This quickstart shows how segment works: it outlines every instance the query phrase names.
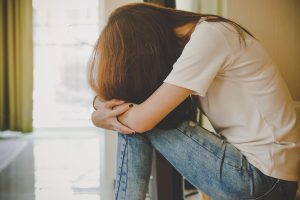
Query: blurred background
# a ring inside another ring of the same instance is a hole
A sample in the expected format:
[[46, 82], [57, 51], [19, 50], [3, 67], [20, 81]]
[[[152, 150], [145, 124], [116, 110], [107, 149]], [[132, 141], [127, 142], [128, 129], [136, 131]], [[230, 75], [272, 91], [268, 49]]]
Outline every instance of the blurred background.
[[[0, 187], [0, 200], [36, 200], [59, 199], [70, 200], [109, 200], [113, 198], [116, 144], [116, 134], [112, 132], [93, 127], [90, 117], [93, 110], [92, 103], [94, 95], [87, 84], [86, 75], [87, 63], [93, 47], [111, 11], [118, 7], [127, 3], [143, 1], [119, 0], [0, 0]], [[299, 117], [300, 105], [300, 37], [300, 0], [243, 0], [147, 0], [152, 2], [179, 9], [205, 13], [218, 14], [238, 22], [249, 30], [265, 47], [279, 68], [293, 96]], [[156, 159], [153, 164], [153, 170], [147, 199], [155, 200], [182, 199], [178, 197], [178, 179], [182, 182], [183, 178], [171, 173], [160, 173], [159, 169], [164, 169], [168, 172], [174, 170], [157, 155]], [[207, 199], [207, 197], [186, 183], [183, 192], [187, 199]], [[204, 118], [203, 125], [211, 129], [208, 119]], [[168, 180], [167, 184], [162, 183], [161, 178]]]

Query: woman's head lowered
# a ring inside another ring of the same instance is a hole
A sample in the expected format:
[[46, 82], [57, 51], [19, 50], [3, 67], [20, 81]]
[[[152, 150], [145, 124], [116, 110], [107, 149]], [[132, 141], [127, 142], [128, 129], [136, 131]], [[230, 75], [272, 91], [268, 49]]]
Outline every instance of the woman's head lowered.
[[[176, 34], [175, 30], [187, 24], [192, 24], [195, 26], [202, 16], [213, 17], [208, 21], [220, 21], [227, 22], [233, 25], [240, 33], [242, 28], [233, 22], [224, 18], [214, 15], [204, 15], [196, 13], [167, 8], [153, 4], [145, 3], [135, 3], [126, 5], [118, 8], [112, 12], [105, 27], [104, 27], [96, 44], [89, 63], [88, 74], [89, 83], [91, 87], [99, 97], [103, 100], [119, 99], [139, 104], [145, 100], [162, 84], [164, 80], [171, 71], [173, 65], [180, 56], [185, 45], [188, 42], [191, 32], [189, 32], [185, 35]], [[177, 126], [180, 122], [193, 119], [195, 114], [196, 107], [191, 98], [188, 98], [166, 117], [159, 126], [167, 128]]]

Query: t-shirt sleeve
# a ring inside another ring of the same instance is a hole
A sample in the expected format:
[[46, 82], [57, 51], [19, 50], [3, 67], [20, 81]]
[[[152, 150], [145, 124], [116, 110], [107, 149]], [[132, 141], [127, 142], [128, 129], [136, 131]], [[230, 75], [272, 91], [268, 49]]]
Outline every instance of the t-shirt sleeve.
[[224, 35], [220, 30], [206, 22], [203, 22], [199, 25], [197, 25], [189, 41], [184, 48], [182, 54], [175, 63], [171, 72], [163, 82], [168, 83], [192, 90], [195, 93], [204, 97], [210, 85], [218, 73], [223, 70], [230, 61], [230, 49]]

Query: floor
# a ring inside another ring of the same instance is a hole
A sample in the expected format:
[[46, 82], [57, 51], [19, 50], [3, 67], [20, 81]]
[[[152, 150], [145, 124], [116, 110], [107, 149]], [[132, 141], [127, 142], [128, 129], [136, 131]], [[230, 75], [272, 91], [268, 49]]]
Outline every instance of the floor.
[[[106, 198], [100, 196], [100, 149], [100, 145], [103, 141], [104, 133], [90, 129], [83, 130], [79, 129], [40, 129], [26, 136], [14, 135], [4, 136], [0, 134], [0, 200], [101, 200]], [[188, 200], [198, 200], [205, 199], [197, 194], [185, 199]]]
[[[100, 176], [101, 158], [100, 147], [103, 142], [104, 133], [94, 129], [38, 129], [32, 134], [25, 135], [13, 133], [0, 133], [0, 200], [51, 200], [55, 199], [60, 200], [96, 200], [107, 199], [100, 196]], [[185, 199], [190, 200], [200, 200], [199, 195], [195, 195]]]
[[76, 130], [69, 129], [67, 130], [38, 130], [33, 134], [23, 137], [0, 139], [0, 146], [15, 146], [16, 151], [11, 153], [12, 157], [6, 157], [2, 156], [2, 158], [10, 161], [4, 164], [0, 170], [0, 200], [46, 200], [50, 199], [77, 200], [100, 200], [99, 185], [100, 187], [100, 177], [99, 173], [100, 167], [100, 144], [103, 134], [92, 130]]

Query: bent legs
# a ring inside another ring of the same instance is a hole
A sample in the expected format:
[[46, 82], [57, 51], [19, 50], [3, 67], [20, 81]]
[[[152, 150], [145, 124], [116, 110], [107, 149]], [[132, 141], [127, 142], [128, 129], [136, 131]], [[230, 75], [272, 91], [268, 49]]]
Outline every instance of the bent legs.
[[154, 129], [143, 134], [133, 136], [119, 135], [117, 176], [116, 193], [116, 199], [129, 200], [144, 200], [147, 189], [151, 168], [152, 146], [158, 150], [188, 181], [214, 199], [226, 200], [255, 199], [286, 200], [289, 199], [285, 193], [286, 187], [293, 188], [291, 192], [295, 192], [297, 187], [295, 182], [282, 181], [265, 175], [249, 163], [240, 151], [221, 137], [217, 136], [198, 126], [194, 127], [190, 127], [186, 121], [177, 128], [168, 130]]

